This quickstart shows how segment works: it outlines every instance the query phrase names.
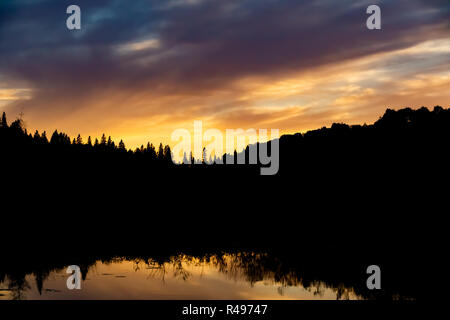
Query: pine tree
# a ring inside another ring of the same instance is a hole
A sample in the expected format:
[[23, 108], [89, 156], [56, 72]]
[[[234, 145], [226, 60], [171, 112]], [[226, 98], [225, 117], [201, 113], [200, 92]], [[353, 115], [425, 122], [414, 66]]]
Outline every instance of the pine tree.
[[79, 133], [76, 140], [76, 144], [78, 145], [82, 145], [83, 143], [82, 138]]
[[101, 140], [100, 144], [103, 146], [105, 146], [107, 143], [106, 137], [104, 133], [101, 138]]
[[207, 154], [205, 146], [202, 151], [202, 164], [205, 164], [207, 160]]
[[6, 114], [7, 113], [3, 112], [2, 117], [0, 124], [0, 127], [6, 128], [8, 127], [7, 123]]
[[164, 148], [164, 160], [169, 163], [172, 161], [172, 155], [171, 150], [169, 145], [166, 145]]
[[57, 130], [55, 130], [51, 137], [50, 143], [53, 144], [57, 144], [59, 141], [59, 134]]
[[48, 139], [46, 135], [46, 131], [44, 131], [41, 136], [41, 140], [44, 144], [48, 144]]
[[93, 147], [92, 146], [91, 136], [88, 136], [88, 140], [87, 144], [89, 147]]
[[158, 149], [157, 158], [158, 160], [162, 161], [164, 158], [164, 151], [162, 143], [161, 142]]
[[150, 144], [150, 145], [149, 149], [150, 147], [149, 153], [150, 151], [150, 156], [152, 160], [156, 159], [156, 151], [154, 146], [151, 142]]
[[126, 148], [124, 143], [123, 140], [120, 140], [119, 145], [118, 147], [120, 151], [126, 151]]
[[161, 161], [164, 160], [164, 149], [162, 143], [160, 143], [158, 149], [157, 159]]

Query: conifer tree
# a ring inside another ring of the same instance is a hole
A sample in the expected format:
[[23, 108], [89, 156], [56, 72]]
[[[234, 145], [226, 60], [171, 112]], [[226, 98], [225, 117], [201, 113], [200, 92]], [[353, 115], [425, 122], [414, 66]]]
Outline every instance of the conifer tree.
[[154, 146], [151, 142], [150, 144], [149, 149], [150, 156], [152, 160], [156, 159], [156, 151]]
[[101, 140], [100, 144], [103, 146], [105, 146], [107, 143], [106, 137], [104, 133], [101, 138]]
[[205, 146], [202, 151], [202, 164], [205, 164], [207, 160], [207, 154]]
[[118, 147], [120, 151], [126, 151], [126, 148], [124, 143], [123, 140], [120, 140], [119, 145]]
[[46, 135], [46, 131], [44, 131], [41, 136], [41, 140], [44, 144], [48, 144], [48, 139]]
[[171, 163], [172, 159], [172, 155], [171, 150], [169, 145], [166, 145], [164, 148], [164, 160], [169, 163]]
[[51, 137], [50, 143], [53, 144], [57, 144], [59, 141], [59, 134], [57, 130], [55, 130]]
[[162, 143], [160, 143], [158, 150], [157, 159], [161, 161], [164, 159], [164, 151]]
[[0, 124], [0, 127], [6, 128], [8, 127], [7, 123], [6, 114], [7, 113], [3, 112], [2, 117]]

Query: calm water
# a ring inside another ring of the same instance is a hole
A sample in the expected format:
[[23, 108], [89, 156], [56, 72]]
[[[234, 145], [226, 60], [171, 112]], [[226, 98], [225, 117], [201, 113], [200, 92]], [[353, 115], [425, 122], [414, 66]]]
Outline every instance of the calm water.
[[160, 262], [150, 259], [141, 259], [131, 260], [124, 258], [115, 258], [108, 261], [97, 261], [85, 266], [80, 290], [69, 290], [66, 285], [67, 277], [66, 268], [60, 268], [30, 273], [19, 279], [6, 276], [0, 284], [0, 299], [163, 299], [338, 299], [359, 299], [353, 289], [342, 287], [330, 287], [320, 281], [310, 282], [306, 285], [302, 283], [301, 276], [293, 272], [280, 272], [265, 268], [260, 262], [265, 256], [257, 254], [226, 254], [199, 258], [182, 255], [171, 257], [168, 261]]

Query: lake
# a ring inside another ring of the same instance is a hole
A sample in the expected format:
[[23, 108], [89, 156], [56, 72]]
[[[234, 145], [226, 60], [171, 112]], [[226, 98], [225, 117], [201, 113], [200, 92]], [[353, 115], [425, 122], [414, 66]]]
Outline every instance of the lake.
[[323, 281], [303, 278], [302, 273], [295, 269], [285, 267], [282, 262], [263, 253], [250, 253], [241, 252], [209, 255], [199, 257], [181, 254], [163, 259], [119, 257], [84, 262], [80, 267], [82, 272], [81, 289], [68, 290], [66, 283], [70, 274], [66, 273], [67, 266], [39, 266], [27, 272], [8, 273], [0, 274], [0, 299], [6, 300], [11, 299], [49, 300], [58, 299], [237, 299], [315, 299], [363, 299], [352, 287], [334, 283], [330, 285]]

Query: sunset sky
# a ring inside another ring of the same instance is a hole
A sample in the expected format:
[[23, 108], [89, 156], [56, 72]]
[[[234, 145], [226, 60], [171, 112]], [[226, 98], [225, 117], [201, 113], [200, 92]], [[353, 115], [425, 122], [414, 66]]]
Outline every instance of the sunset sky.
[[[123, 138], [128, 148], [148, 142], [172, 144], [170, 137], [172, 131], [178, 128], [193, 129], [193, 120], [202, 120], [204, 128], [255, 128], [280, 129], [280, 133], [292, 133], [330, 125], [334, 122], [360, 123], [376, 121], [386, 108], [450, 106], [450, 2], [443, 0], [335, 1], [273, 0], [0, 0], [0, 111], [6, 111], [10, 121], [22, 111], [28, 131], [45, 130], [49, 134], [56, 129], [74, 135], [100, 137], [103, 132], [117, 140]], [[382, 30], [366, 29], [366, 7], [377, 3], [381, 8]], [[81, 7], [81, 30], [68, 30], [66, 26], [66, 9], [71, 3]]]

